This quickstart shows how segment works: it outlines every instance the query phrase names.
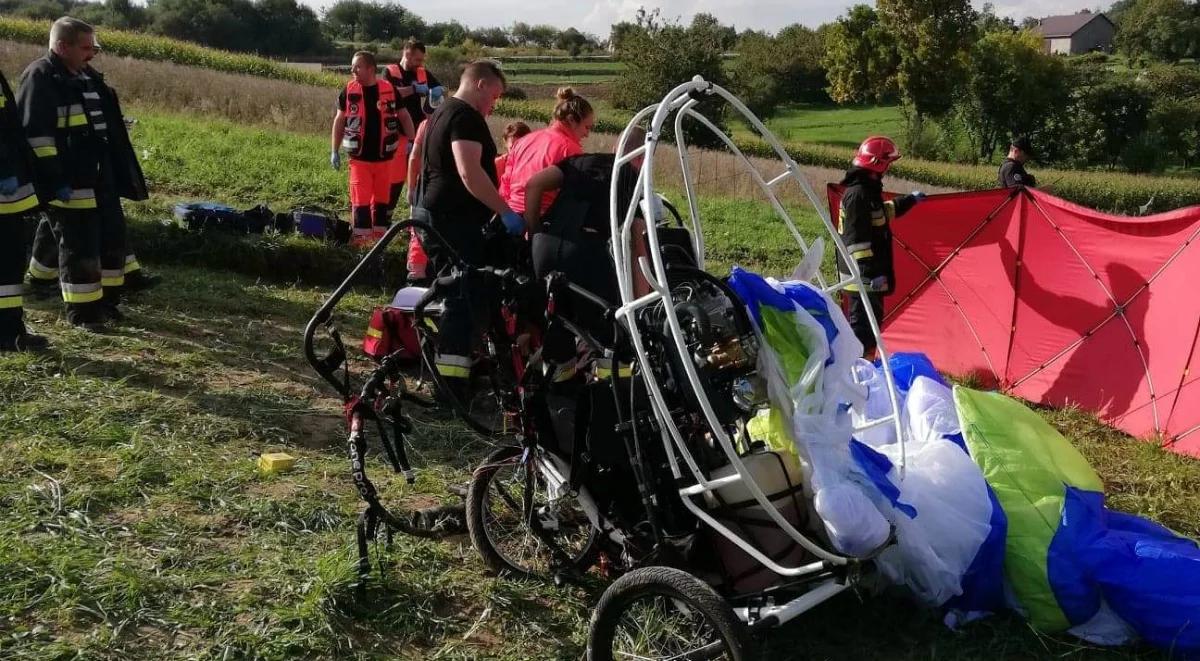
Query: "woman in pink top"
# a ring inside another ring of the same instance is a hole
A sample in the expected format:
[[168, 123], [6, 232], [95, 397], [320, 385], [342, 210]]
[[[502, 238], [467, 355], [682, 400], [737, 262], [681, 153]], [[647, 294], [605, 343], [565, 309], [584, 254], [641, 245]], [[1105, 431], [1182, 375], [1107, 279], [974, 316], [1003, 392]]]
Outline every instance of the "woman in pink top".
[[[529, 134], [516, 143], [508, 155], [506, 168], [500, 184], [499, 192], [514, 211], [523, 215], [526, 207], [525, 192], [528, 181], [541, 170], [566, 158], [583, 153], [582, 141], [589, 135], [595, 121], [594, 112], [589, 102], [583, 97], [576, 94], [571, 87], [559, 89], [557, 95], [558, 101], [553, 112], [553, 120], [548, 127]], [[541, 200], [541, 212], [545, 212], [553, 201], [557, 192], [547, 192]]]

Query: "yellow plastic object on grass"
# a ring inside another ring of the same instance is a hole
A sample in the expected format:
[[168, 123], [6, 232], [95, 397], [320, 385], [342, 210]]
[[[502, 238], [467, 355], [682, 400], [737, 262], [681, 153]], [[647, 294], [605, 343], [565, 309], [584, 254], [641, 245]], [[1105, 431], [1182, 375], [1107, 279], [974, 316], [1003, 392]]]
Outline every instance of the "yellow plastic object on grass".
[[272, 474], [290, 471], [295, 465], [297, 459], [285, 453], [264, 453], [259, 456], [258, 465], [259, 471], [264, 474]]

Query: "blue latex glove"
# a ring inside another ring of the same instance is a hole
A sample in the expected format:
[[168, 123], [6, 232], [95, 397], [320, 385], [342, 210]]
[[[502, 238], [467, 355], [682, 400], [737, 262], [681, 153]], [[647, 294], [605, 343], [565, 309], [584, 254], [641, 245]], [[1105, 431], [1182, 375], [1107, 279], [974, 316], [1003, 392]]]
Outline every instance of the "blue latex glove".
[[429, 94], [430, 100], [436, 102], [442, 99], [444, 92], [444, 87], [440, 86], [436, 86], [429, 89]]
[[335, 150], [330, 153], [330, 163], [331, 167], [335, 170], [340, 170], [341, 166], [341, 160], [340, 151]]
[[71, 200], [73, 191], [70, 186], [63, 186], [55, 191], [55, 198], [59, 201], [66, 202]]
[[910, 193], [915, 202], [923, 202], [926, 198], [926, 194], [920, 191], [914, 191]]
[[524, 234], [526, 228], [524, 218], [519, 214], [513, 211], [507, 211], [501, 215], [501, 219], [510, 234], [516, 236]]
[[888, 286], [888, 281], [886, 276], [877, 276], [871, 280], [870, 285], [871, 290], [875, 292], [882, 292], [887, 290]]
[[0, 195], [11, 195], [15, 193], [19, 186], [18, 179], [14, 176], [3, 179], [0, 179]]
[[428, 85], [419, 83], [414, 83], [413, 87], [415, 93], [422, 96], [426, 96], [430, 93], [430, 89]]

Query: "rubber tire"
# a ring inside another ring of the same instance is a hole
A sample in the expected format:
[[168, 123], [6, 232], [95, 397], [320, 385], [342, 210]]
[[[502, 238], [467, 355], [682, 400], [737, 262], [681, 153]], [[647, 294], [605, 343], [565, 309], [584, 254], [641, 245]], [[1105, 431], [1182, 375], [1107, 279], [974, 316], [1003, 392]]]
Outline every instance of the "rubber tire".
[[753, 648], [748, 629], [735, 615], [726, 601], [709, 585], [693, 575], [678, 569], [662, 566], [653, 566], [636, 569], [620, 577], [605, 590], [591, 617], [587, 651], [587, 661], [614, 661], [612, 646], [616, 628], [628, 606], [640, 597], [649, 594], [661, 595], [684, 602], [701, 614], [721, 636], [727, 647], [727, 653], [735, 661], [745, 661], [752, 658]]
[[[473, 473], [467, 492], [466, 507], [467, 528], [471, 543], [490, 572], [495, 575], [506, 574], [519, 577], [544, 577], [538, 574], [533, 574], [513, 565], [500, 555], [489, 539], [483, 522], [484, 510], [484, 503], [492, 478], [496, 472], [496, 468], [484, 469], [480, 468]], [[598, 560], [599, 553], [598, 532], [592, 527], [588, 545], [572, 565], [571, 569], [583, 573]], [[520, 456], [524, 451], [522, 447], [514, 446], [507, 446], [495, 450], [485, 461], [484, 466], [494, 465]]]

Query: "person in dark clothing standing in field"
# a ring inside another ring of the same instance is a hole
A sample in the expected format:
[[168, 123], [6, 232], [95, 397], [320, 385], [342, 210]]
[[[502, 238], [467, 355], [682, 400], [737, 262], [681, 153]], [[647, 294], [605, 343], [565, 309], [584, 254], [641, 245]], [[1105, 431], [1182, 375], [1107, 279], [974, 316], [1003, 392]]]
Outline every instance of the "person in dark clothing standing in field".
[[28, 333], [24, 323], [23, 308], [23, 280], [27, 245], [24, 234], [24, 215], [40, 206], [33, 182], [34, 168], [32, 151], [27, 144], [14, 95], [6, 79], [0, 73], [0, 352], [41, 350], [49, 345], [44, 337]]
[[1025, 170], [1025, 163], [1033, 156], [1031, 143], [1028, 137], [1020, 136], [1013, 139], [1007, 157], [1000, 167], [998, 174], [999, 187], [1010, 188], [1020, 186], [1033, 187], [1037, 186], [1036, 178]]
[[[443, 103], [429, 120], [422, 142], [422, 166], [418, 193], [413, 212], [414, 218], [428, 221], [464, 261], [472, 265], [482, 265], [484, 256], [484, 227], [494, 215], [499, 215], [509, 233], [520, 236], [525, 230], [524, 219], [510, 209], [498, 192], [495, 165], [497, 150], [485, 118], [490, 114], [506, 85], [505, 76], [495, 63], [483, 60], [471, 63], [465, 68], [454, 96]], [[440, 335], [436, 366], [442, 377], [460, 381], [469, 376], [471, 346], [475, 336], [475, 319], [481, 317], [480, 307], [485, 303], [479, 291], [471, 288], [469, 282], [460, 282], [458, 291], [446, 295], [439, 331]], [[442, 246], [425, 241], [433, 273], [439, 274], [451, 264]]]
[[[836, 225], [847, 252], [857, 267], [861, 280], [846, 286], [849, 322], [864, 348], [864, 357], [874, 360], [876, 343], [867, 310], [859, 293], [864, 291], [875, 321], [882, 324], [883, 296], [893, 292], [895, 287], [891, 222], [906, 213], [926, 196], [919, 191], [888, 201], [884, 201], [882, 178], [892, 163], [901, 157], [894, 142], [886, 137], [874, 136], [868, 138], [860, 145], [852, 164], [841, 183], [845, 187], [841, 199]], [[853, 271], [839, 252], [837, 258], [839, 279], [843, 281], [853, 277]]]
[[50, 29], [50, 53], [30, 64], [23, 74], [17, 98], [22, 126], [35, 158], [35, 176], [39, 197], [47, 202], [48, 223], [39, 228], [29, 269], [33, 279], [59, 280], [69, 323], [94, 331], [102, 329], [105, 321], [122, 319], [117, 307], [126, 272], [124, 218], [113, 210], [123, 184], [132, 149], [125, 140], [114, 153], [114, 141], [124, 126], [116, 111], [116, 99], [99, 74], [88, 64], [100, 49], [93, 27], [72, 17], [59, 18]]

